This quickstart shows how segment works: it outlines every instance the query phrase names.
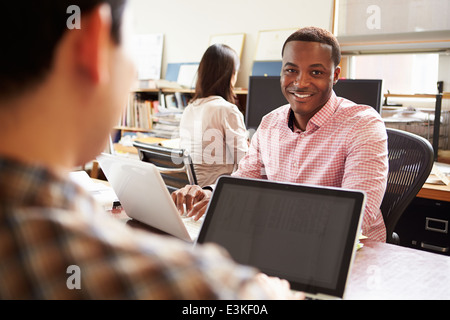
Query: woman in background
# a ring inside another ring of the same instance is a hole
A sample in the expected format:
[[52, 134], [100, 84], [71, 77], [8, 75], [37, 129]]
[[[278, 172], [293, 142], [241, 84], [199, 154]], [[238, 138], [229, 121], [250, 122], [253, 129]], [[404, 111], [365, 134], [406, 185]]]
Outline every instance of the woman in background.
[[240, 63], [239, 58], [234, 50], [224, 44], [215, 44], [208, 48], [203, 56], [198, 69], [198, 75], [194, 97], [184, 112], [180, 124], [180, 146], [189, 152], [192, 158], [198, 183], [202, 187], [207, 185], [214, 184], [219, 176], [228, 175], [236, 170], [239, 162], [248, 150], [248, 136], [244, 121], [243, 115], [235, 104], [234, 86], [236, 81]]

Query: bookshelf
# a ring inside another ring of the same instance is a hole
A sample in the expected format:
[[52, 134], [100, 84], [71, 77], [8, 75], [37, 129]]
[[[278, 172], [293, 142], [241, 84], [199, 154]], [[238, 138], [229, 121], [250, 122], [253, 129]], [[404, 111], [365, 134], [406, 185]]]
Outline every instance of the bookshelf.
[[[115, 133], [113, 139], [114, 143], [118, 141], [125, 135], [138, 133], [153, 135], [168, 139], [174, 139], [178, 138], [178, 129], [181, 116], [185, 108], [195, 93], [194, 89], [174, 88], [136, 88], [130, 92], [127, 105], [118, 123], [114, 128]], [[235, 90], [237, 99], [236, 104], [245, 117], [246, 102], [248, 90], [239, 88]]]

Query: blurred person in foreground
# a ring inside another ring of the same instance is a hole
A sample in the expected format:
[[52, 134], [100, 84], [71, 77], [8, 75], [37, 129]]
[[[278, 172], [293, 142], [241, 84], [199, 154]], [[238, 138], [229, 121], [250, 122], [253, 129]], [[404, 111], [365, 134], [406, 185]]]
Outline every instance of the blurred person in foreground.
[[[92, 0], [78, 1], [45, 0], [41, 1], [5, 1], [0, 6], [3, 16], [0, 22], [1, 39], [8, 45], [0, 50], [0, 114], [2, 134], [0, 140], [0, 299], [278, 299], [301, 298], [290, 291], [287, 281], [268, 277], [251, 268], [235, 264], [221, 248], [212, 245], [196, 248], [179, 240], [132, 229], [124, 224], [109, 217], [88, 194], [69, 179], [69, 170], [95, 158], [104, 148], [110, 132], [122, 111], [135, 75], [134, 68], [124, 49], [125, 38], [123, 20], [126, 3], [121, 0]], [[80, 9], [80, 28], [69, 28], [77, 14], [72, 5]], [[79, 284], [69, 276], [73, 273], [81, 278]]]

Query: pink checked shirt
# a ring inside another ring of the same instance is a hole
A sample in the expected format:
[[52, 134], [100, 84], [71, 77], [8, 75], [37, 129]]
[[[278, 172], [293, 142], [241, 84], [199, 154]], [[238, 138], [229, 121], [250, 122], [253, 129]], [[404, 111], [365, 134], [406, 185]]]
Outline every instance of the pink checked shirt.
[[309, 122], [304, 132], [294, 126], [289, 104], [282, 106], [264, 117], [252, 140], [249, 152], [240, 162], [238, 171], [233, 176], [336, 187], [366, 191], [367, 199], [362, 225], [362, 233], [373, 240], [386, 242], [386, 231], [380, 208], [386, 186], [388, 169], [387, 146], [387, 136], [385, 126], [380, 116], [372, 107], [360, 105], [336, 96], [334, 91], [329, 101]]

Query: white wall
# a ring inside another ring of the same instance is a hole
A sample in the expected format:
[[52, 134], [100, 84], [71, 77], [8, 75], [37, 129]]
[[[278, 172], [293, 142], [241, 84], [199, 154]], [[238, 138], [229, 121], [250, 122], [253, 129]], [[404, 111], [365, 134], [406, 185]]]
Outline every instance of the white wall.
[[448, 51], [448, 52], [440, 54], [439, 59], [439, 72], [438, 81], [444, 81], [444, 92], [450, 92], [450, 51]]
[[133, 25], [136, 34], [155, 33], [164, 33], [165, 39], [162, 66], [162, 78], [165, 74], [167, 63], [199, 62], [209, 43], [210, 35], [237, 33], [246, 33], [246, 38], [241, 61], [241, 69], [238, 80], [237, 86], [246, 88], [248, 79], [251, 72], [259, 30], [289, 29], [315, 25], [332, 31], [333, 0], [257, 0], [130, 0], [130, 5], [134, 16]]

